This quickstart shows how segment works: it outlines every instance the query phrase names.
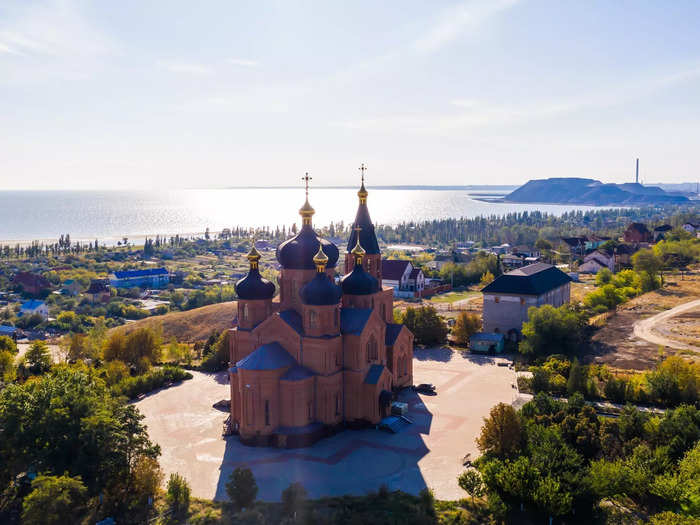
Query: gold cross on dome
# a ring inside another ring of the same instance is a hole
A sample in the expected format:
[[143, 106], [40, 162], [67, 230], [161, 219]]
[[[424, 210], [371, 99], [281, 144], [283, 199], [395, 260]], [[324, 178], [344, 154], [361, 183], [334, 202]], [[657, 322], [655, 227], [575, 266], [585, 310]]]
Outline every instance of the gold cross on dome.
[[363, 162], [360, 167], [359, 169], [361, 172], [361, 178], [363, 185], [364, 183], [364, 178], [365, 172], [367, 169]]
[[301, 180], [305, 182], [305, 191], [308, 198], [309, 183], [312, 179], [313, 178], [309, 176], [308, 172], [306, 172], [305, 175]]
[[357, 226], [353, 229], [359, 234], [362, 229], [360, 226]]

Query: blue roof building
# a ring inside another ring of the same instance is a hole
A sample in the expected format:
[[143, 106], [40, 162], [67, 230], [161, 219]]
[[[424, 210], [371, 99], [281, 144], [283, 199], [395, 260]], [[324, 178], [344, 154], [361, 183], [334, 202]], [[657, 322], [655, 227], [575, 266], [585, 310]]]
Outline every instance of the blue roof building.
[[109, 277], [110, 285], [117, 288], [131, 288], [135, 287], [144, 288], [160, 288], [166, 286], [170, 281], [170, 276], [166, 268], [154, 268], [135, 270], [115, 271]]

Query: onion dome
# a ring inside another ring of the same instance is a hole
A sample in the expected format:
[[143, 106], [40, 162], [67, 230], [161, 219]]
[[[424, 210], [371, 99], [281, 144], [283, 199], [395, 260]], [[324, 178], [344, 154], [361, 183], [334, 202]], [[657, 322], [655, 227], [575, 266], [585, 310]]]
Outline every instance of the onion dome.
[[[367, 205], [367, 199], [368, 193], [364, 184], [364, 165], [362, 166], [363, 178], [361, 187], [357, 194], [359, 198], [359, 203], [352, 231], [347, 246], [347, 250], [349, 253], [356, 244], [358, 237], [367, 254], [380, 254], [380, 251], [374, 228]], [[361, 231], [356, 230], [359, 227]]]
[[341, 282], [341, 286], [343, 294], [354, 295], [369, 295], [379, 291], [379, 283], [377, 279], [366, 271], [362, 265], [362, 259], [365, 252], [360, 244], [359, 239], [351, 252], [355, 259], [355, 265], [352, 272], [344, 276]]
[[315, 277], [300, 290], [300, 296], [303, 304], [308, 305], [320, 306], [325, 305], [334, 305], [339, 303], [342, 295], [342, 291], [340, 287], [333, 283], [325, 272], [325, 266], [329, 259], [325, 254], [321, 246], [314, 258], [317, 270]]
[[245, 300], [261, 300], [270, 299], [274, 296], [275, 290], [275, 285], [268, 280], [263, 278], [260, 274], [258, 264], [261, 257], [255, 246], [255, 241], [253, 240], [251, 249], [247, 256], [250, 264], [250, 268], [246, 276], [238, 281], [235, 286], [236, 292], [239, 298]]

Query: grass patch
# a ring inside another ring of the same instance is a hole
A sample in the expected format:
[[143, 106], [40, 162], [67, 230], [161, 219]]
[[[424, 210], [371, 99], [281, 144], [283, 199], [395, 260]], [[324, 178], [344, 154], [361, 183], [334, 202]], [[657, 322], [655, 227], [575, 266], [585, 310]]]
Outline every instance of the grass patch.
[[480, 295], [480, 292], [465, 290], [466, 291], [449, 292], [444, 294], [436, 295], [429, 299], [431, 302], [440, 303], [452, 303]]

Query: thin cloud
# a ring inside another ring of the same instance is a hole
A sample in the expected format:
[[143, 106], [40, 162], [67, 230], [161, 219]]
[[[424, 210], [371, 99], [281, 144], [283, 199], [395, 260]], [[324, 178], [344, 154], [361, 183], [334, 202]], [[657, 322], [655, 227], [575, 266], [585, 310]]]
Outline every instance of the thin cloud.
[[173, 73], [185, 74], [199, 76], [213, 74], [213, 69], [206, 65], [196, 63], [179, 61], [160, 61], [157, 63], [160, 68]]
[[467, 30], [474, 30], [487, 20], [503, 11], [507, 10], [517, 4], [519, 0], [478, 0], [466, 2], [446, 10], [439, 16], [435, 24], [421, 37], [415, 41], [414, 46], [418, 52], [427, 54], [435, 52], [459, 37]]
[[243, 67], [259, 67], [259, 62], [255, 60], [235, 58], [231, 58], [226, 61], [231, 64]]

